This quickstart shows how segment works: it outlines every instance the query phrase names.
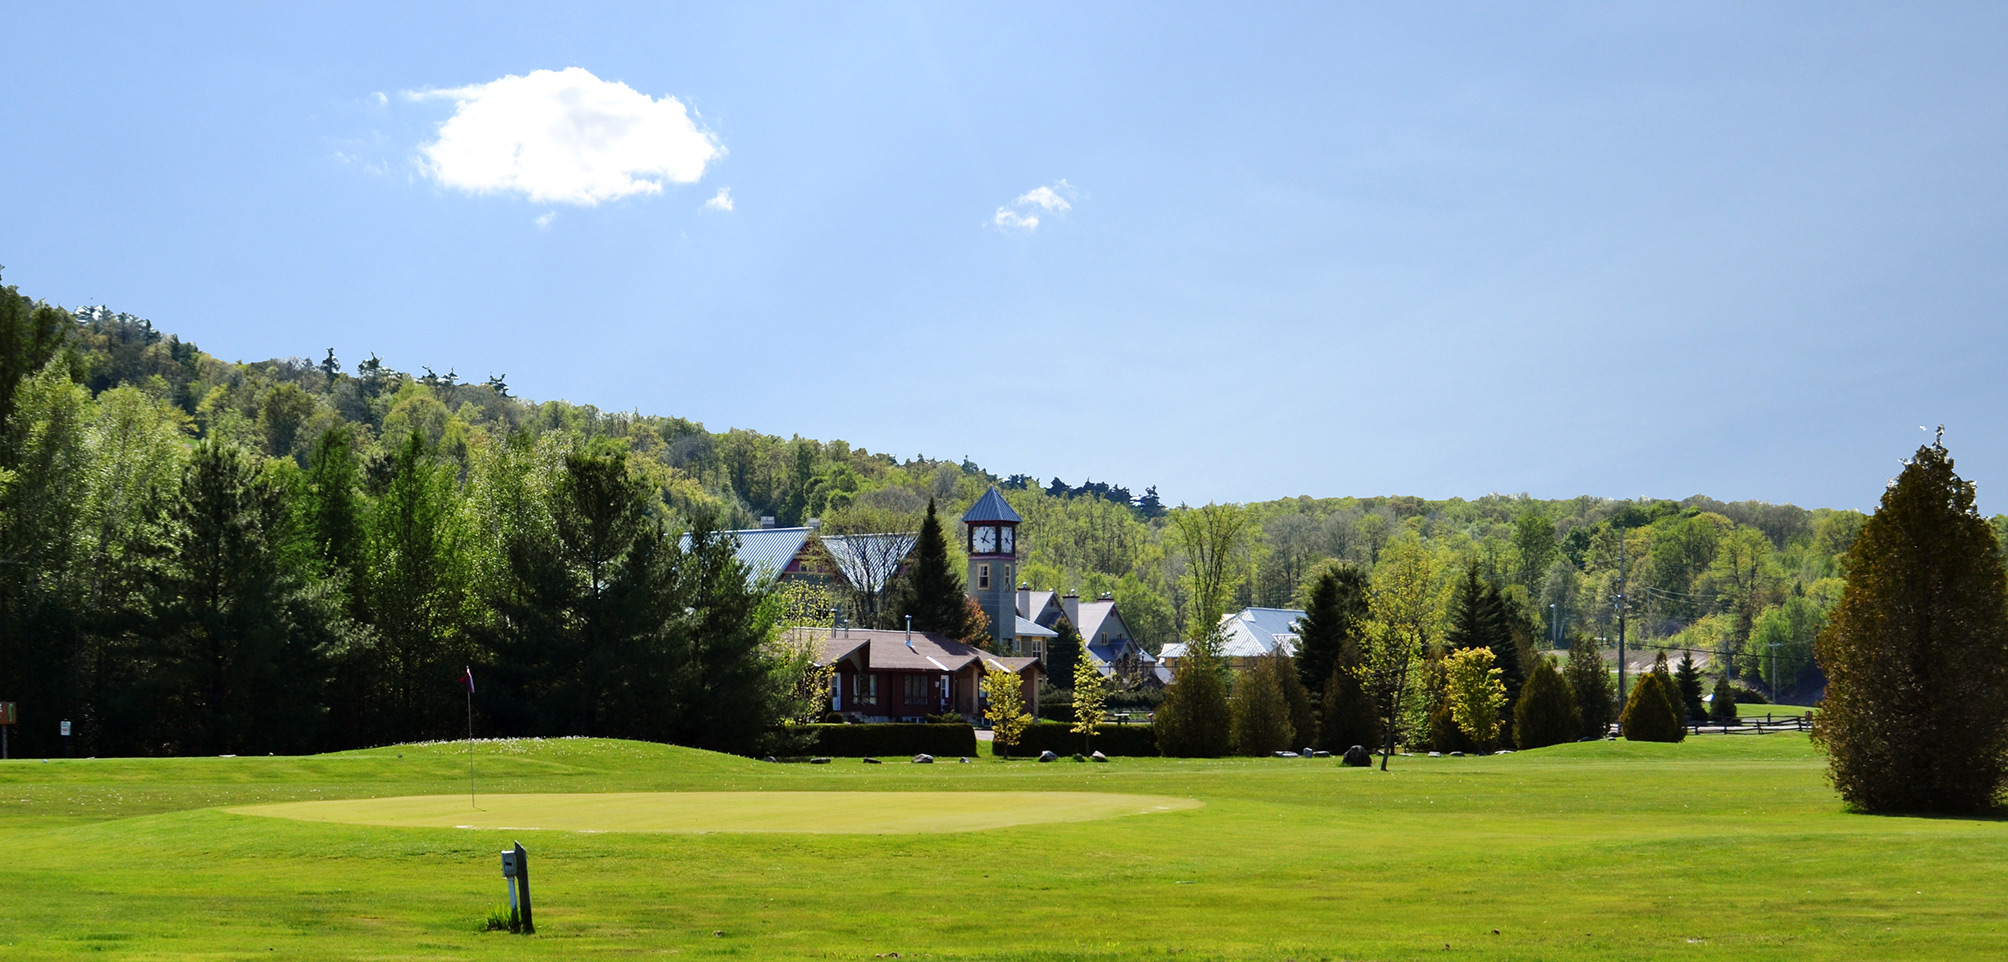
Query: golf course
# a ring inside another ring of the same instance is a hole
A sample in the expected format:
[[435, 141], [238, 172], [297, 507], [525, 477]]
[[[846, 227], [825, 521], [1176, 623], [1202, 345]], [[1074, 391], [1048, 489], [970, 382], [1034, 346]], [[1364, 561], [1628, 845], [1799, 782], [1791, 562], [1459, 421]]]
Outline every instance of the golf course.
[[[1117, 759], [1107, 764], [1001, 762], [776, 764], [648, 743], [579, 739], [475, 742], [476, 795], [469, 801], [467, 744], [431, 743], [307, 757], [19, 760], [0, 763], [0, 959], [480, 959], [637, 957], [1039, 959], [1995, 959], [2008, 939], [2008, 823], [1983, 819], [1876, 817], [1845, 812], [1804, 735], [1700, 736], [1679, 744], [1588, 743], [1485, 758], [1396, 758], [1391, 772], [1342, 768], [1333, 759]], [[506, 898], [497, 852], [520, 840], [535, 861], [537, 935], [481, 931], [488, 913]]]

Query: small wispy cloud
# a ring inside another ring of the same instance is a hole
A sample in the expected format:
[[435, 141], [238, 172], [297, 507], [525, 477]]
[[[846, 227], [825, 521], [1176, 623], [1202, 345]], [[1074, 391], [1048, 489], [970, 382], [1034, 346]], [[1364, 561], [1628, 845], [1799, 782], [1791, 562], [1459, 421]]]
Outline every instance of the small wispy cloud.
[[728, 212], [734, 211], [735, 207], [730, 187], [721, 187], [714, 196], [707, 200], [702, 206], [706, 209]]
[[1041, 212], [1053, 216], [1062, 216], [1073, 209], [1073, 202], [1079, 199], [1079, 191], [1063, 179], [1049, 186], [1039, 186], [1016, 197], [1008, 205], [998, 207], [991, 223], [997, 228], [1028, 233], [1036, 230], [1041, 222]]
[[561, 71], [541, 70], [464, 87], [403, 93], [405, 100], [451, 100], [456, 112], [440, 125], [436, 140], [419, 148], [422, 170], [442, 185], [471, 193], [516, 192], [535, 202], [590, 206], [635, 195], [661, 193], [665, 183], [693, 183], [700, 179], [708, 165], [726, 152], [711, 133], [699, 127], [683, 103], [672, 97], [653, 98], [620, 82], [603, 80], [583, 68], [573, 67]]
[[539, 229], [547, 229], [557, 216], [557, 211], [548, 211], [535, 219], [534, 222]]

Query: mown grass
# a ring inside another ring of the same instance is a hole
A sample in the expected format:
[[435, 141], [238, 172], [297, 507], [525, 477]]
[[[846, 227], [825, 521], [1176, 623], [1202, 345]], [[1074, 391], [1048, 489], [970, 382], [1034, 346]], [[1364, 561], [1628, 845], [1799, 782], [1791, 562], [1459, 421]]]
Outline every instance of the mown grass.
[[[0, 774], [0, 958], [480, 959], [636, 957], [1050, 959], [1995, 959], [2008, 938], [2008, 822], [1868, 817], [1842, 811], [1803, 735], [1696, 737], [1676, 746], [1597, 742], [1489, 758], [1398, 759], [1391, 773], [1342, 769], [1330, 760], [1118, 760], [1109, 764], [774, 765], [660, 746], [597, 740], [479, 744], [483, 789], [497, 792], [708, 791], [1106, 791], [1200, 799], [1201, 809], [943, 835], [516, 833], [315, 823], [229, 814], [220, 808], [265, 802], [451, 793], [466, 784], [460, 745], [414, 746], [304, 758], [6, 762]], [[477, 932], [503, 892], [496, 853], [516, 837], [534, 853], [538, 936]]]

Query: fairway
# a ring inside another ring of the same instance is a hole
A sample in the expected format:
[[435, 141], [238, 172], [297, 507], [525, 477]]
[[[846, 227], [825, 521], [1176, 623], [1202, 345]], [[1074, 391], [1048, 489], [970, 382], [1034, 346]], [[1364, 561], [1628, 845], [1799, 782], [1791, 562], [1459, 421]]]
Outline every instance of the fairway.
[[773, 792], [685, 792], [489, 795], [473, 801], [460, 794], [282, 803], [226, 809], [235, 814], [363, 825], [528, 831], [700, 833], [798, 833], [885, 834], [962, 832], [1030, 824], [1081, 821], [1200, 807], [1196, 799], [1090, 792], [839, 792], [781, 791]]

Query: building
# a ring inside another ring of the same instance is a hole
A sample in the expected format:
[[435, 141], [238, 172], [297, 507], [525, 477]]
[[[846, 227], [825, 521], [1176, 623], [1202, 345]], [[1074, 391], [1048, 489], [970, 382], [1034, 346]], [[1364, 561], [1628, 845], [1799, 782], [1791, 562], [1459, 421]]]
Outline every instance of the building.
[[1038, 682], [1044, 671], [1035, 658], [999, 656], [931, 632], [863, 629], [795, 628], [791, 632], [807, 632], [820, 649], [818, 664], [834, 668], [831, 709], [856, 722], [918, 722], [932, 715], [955, 713], [975, 722], [983, 713], [982, 680], [987, 673], [1002, 671], [1020, 675], [1026, 711], [1036, 717]]
[[1016, 530], [1022, 520], [994, 485], [962, 515], [969, 561], [965, 587], [989, 619], [994, 651], [1017, 652], [1018, 616], [1014, 591], [1016, 568]]
[[[1222, 615], [1219, 625], [1223, 639], [1220, 654], [1229, 666], [1238, 670], [1252, 667], [1256, 659], [1279, 652], [1294, 656], [1298, 637], [1297, 622], [1305, 616], [1305, 610], [1250, 607], [1237, 612]], [[1159, 677], [1168, 681], [1191, 643], [1177, 643], [1165, 646], [1159, 655]]]
[[1133, 672], [1153, 677], [1158, 660], [1133, 638], [1111, 593], [1086, 602], [1073, 592], [1063, 596], [1054, 591], [1035, 591], [1022, 584], [1017, 588], [1015, 607], [1019, 623], [1017, 652], [1044, 659], [1057, 635], [1055, 627], [1062, 617], [1074, 625], [1086, 643], [1090, 659], [1104, 677]]

